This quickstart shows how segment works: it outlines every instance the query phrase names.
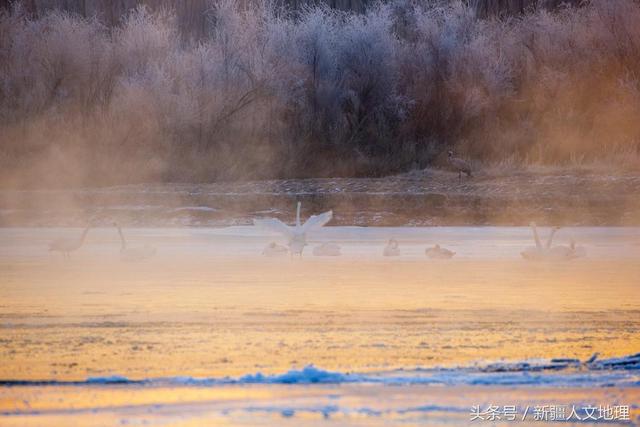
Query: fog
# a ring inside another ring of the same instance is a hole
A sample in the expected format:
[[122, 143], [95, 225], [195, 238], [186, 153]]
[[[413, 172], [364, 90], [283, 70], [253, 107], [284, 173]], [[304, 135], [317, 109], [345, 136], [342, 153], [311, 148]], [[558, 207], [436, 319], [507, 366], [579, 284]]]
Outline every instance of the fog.
[[[103, 0], [65, 1], [66, 12], [38, 7], [59, 3], [36, 0], [0, 13], [0, 415], [1, 425], [183, 424], [188, 425], [469, 425], [469, 409], [490, 402], [516, 410], [523, 425], [536, 424], [540, 402], [587, 413], [587, 409], [618, 407], [621, 422], [639, 421], [640, 295], [640, 1], [602, 0], [505, 16], [489, 14], [489, 5], [553, 4], [557, 1], [393, 1], [371, 4], [359, 14], [313, 4], [284, 10], [278, 1], [218, 0], [196, 15], [184, 14], [208, 0], [188, 0], [174, 9], [157, 7], [167, 0], [141, 0], [156, 7], [131, 9], [134, 0], [110, 2], [128, 12], [111, 16], [86, 12]], [[331, 4], [365, 4], [361, 0], [330, 0]]]

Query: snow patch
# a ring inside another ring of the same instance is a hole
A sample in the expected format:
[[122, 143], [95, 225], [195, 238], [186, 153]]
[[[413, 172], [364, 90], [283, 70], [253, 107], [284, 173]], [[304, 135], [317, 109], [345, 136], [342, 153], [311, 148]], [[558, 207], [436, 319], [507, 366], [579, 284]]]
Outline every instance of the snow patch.
[[261, 373], [246, 375], [238, 379], [237, 383], [258, 384], [307, 384], [330, 383], [359, 382], [357, 381], [364, 379], [354, 375], [317, 369], [314, 365], [308, 365], [301, 370], [291, 370], [283, 374], [277, 375], [264, 375]]

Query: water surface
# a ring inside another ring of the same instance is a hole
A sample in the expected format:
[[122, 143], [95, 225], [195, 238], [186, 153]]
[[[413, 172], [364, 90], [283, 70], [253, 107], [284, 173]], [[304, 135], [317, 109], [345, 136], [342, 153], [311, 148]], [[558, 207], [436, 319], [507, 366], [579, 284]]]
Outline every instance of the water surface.
[[[640, 351], [640, 228], [567, 228], [557, 233], [556, 244], [567, 244], [571, 237], [586, 248], [589, 257], [568, 262], [530, 263], [520, 258], [519, 251], [533, 243], [528, 229], [508, 227], [371, 228], [328, 227], [311, 236], [312, 243], [302, 258], [260, 256], [264, 245], [279, 238], [252, 227], [124, 229], [131, 246], [149, 244], [157, 248], [156, 258], [133, 264], [120, 261], [118, 234], [111, 228], [92, 229], [85, 245], [67, 260], [47, 251], [47, 243], [55, 237], [76, 235], [80, 230], [57, 228], [0, 228], [0, 409], [2, 425], [67, 424], [71, 418], [82, 424], [108, 425], [118, 422], [199, 425], [206, 423], [246, 425], [290, 423], [294, 425], [334, 422], [342, 424], [468, 423], [469, 407], [490, 402], [521, 405], [544, 403], [629, 403], [637, 417], [639, 370], [632, 356]], [[326, 240], [342, 245], [342, 257], [313, 257], [310, 248]], [[436, 242], [458, 253], [452, 260], [428, 260], [423, 250]], [[380, 254], [387, 238], [399, 239], [403, 255], [387, 259]], [[279, 381], [297, 374], [303, 372], [302, 381]], [[614, 368], [606, 360], [632, 360]], [[597, 351], [597, 364], [583, 364]], [[576, 359], [559, 365], [552, 359]]]

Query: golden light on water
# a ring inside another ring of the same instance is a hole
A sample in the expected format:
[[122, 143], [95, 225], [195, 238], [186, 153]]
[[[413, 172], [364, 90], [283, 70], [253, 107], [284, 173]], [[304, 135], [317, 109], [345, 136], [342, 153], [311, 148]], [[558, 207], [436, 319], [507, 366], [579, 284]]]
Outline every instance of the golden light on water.
[[[344, 240], [342, 257], [262, 257], [263, 237], [250, 237], [248, 227], [229, 232], [204, 230], [185, 232], [166, 229], [143, 230], [159, 249], [156, 257], [141, 263], [122, 262], [112, 248], [117, 241], [110, 229], [95, 229], [87, 246], [67, 260], [43, 250], [46, 230], [27, 229], [5, 233], [0, 253], [0, 301], [2, 356], [0, 379], [80, 381], [78, 386], [59, 385], [0, 387], [0, 412], [15, 413], [5, 425], [65, 424], [65, 413], [91, 413], [93, 418], [83, 418], [85, 426], [117, 423], [121, 419], [166, 422], [177, 425], [215, 424], [254, 425], [256, 418], [245, 411], [249, 406], [266, 426], [289, 419], [286, 402], [295, 402], [297, 421], [313, 424], [326, 418], [316, 406], [332, 408], [338, 392], [341, 410], [326, 416], [337, 422], [343, 417], [351, 423], [369, 425], [373, 419], [352, 408], [373, 407], [387, 419], [412, 424], [408, 413], [385, 408], [389, 393], [398, 393], [396, 404], [419, 406], [432, 401], [443, 407], [466, 407], [492, 399], [500, 403], [570, 402], [588, 398], [590, 402], [632, 402], [638, 398], [636, 389], [558, 388], [485, 386], [477, 388], [418, 385], [395, 390], [383, 385], [327, 385], [295, 387], [248, 384], [210, 385], [206, 383], [121, 385], [84, 384], [86, 378], [120, 376], [133, 380], [172, 378], [211, 379], [237, 378], [250, 373], [279, 374], [313, 364], [320, 369], [344, 373], [372, 373], [417, 368], [468, 367], [495, 361], [519, 361], [531, 359], [574, 358], [584, 361], [598, 351], [600, 359], [633, 354], [640, 348], [640, 294], [637, 290], [640, 267], [634, 256], [637, 246], [624, 235], [611, 238], [624, 249], [619, 257], [617, 247], [602, 238], [590, 238], [591, 257], [565, 262], [526, 262], [517, 251], [528, 243], [528, 231], [504, 229], [517, 237], [495, 239], [490, 233], [484, 242], [464, 237], [465, 229], [451, 230], [450, 244], [459, 254], [451, 260], [428, 260], [419, 235], [401, 243], [402, 256], [390, 259], [380, 255], [385, 239]], [[465, 422], [466, 414], [437, 411], [428, 416]], [[36, 420], [25, 414], [46, 414]], [[281, 405], [284, 412], [271, 412]]]
[[333, 258], [268, 259], [257, 255], [212, 255], [206, 250], [186, 250], [180, 245], [167, 245], [154, 261], [129, 265], [98, 251], [79, 254], [67, 262], [52, 256], [21, 261], [4, 259], [1, 278], [2, 314], [6, 327], [0, 329], [0, 338], [5, 344], [0, 377], [16, 379], [82, 379], [94, 375], [120, 374], [132, 378], [183, 375], [206, 377], [235, 376], [257, 371], [275, 373], [312, 363], [327, 369], [344, 370], [410, 366], [465, 365], [478, 360], [521, 359], [536, 357], [574, 357], [585, 359], [598, 350], [603, 357], [629, 354], [640, 348], [640, 337], [632, 331], [639, 320], [640, 294], [637, 289], [640, 266], [634, 259], [588, 259], [565, 263], [528, 263], [520, 259], [460, 259], [428, 261], [422, 258], [387, 259], [356, 255]]

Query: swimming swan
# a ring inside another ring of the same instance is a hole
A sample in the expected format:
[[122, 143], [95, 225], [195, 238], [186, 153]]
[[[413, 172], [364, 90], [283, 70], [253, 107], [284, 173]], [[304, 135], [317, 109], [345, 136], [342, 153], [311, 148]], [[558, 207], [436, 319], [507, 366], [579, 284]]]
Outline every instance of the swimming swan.
[[283, 255], [288, 253], [289, 251], [287, 247], [282, 245], [280, 245], [275, 242], [270, 242], [264, 249], [262, 253], [265, 256], [271, 257]]
[[324, 243], [313, 248], [313, 255], [318, 256], [341, 256], [341, 247], [334, 243]]
[[572, 251], [573, 258], [577, 258], [586, 257], [587, 254], [586, 249], [582, 246], [577, 246], [575, 241], [572, 237], [570, 240], [570, 246], [569, 246]]
[[448, 259], [452, 258], [456, 253], [445, 248], [440, 247], [437, 243], [434, 247], [425, 249], [425, 253], [429, 258], [436, 259]]
[[398, 256], [400, 255], [400, 251], [398, 242], [394, 239], [390, 239], [387, 243], [383, 250], [383, 256]]
[[72, 238], [64, 237], [56, 239], [49, 244], [49, 252], [60, 252], [63, 256], [63, 258], [69, 258], [69, 254], [74, 251], [78, 249], [83, 245], [87, 235], [91, 227], [86, 227], [79, 238]]
[[328, 223], [332, 218], [332, 211], [325, 212], [321, 214], [309, 217], [305, 223], [301, 224], [300, 218], [301, 202], [297, 202], [296, 221], [295, 226], [290, 226], [275, 218], [258, 219], [254, 219], [254, 225], [258, 226], [283, 235], [288, 239], [288, 245], [291, 255], [296, 254], [301, 256], [304, 248], [307, 244], [306, 236], [308, 232], [320, 228]]
[[555, 226], [557, 227], [553, 227], [546, 244], [546, 249], [557, 258], [565, 257], [567, 259], [573, 259], [587, 256], [586, 255], [586, 249], [581, 246], [577, 246], [573, 238], [570, 239], [570, 246], [557, 245], [559, 246], [552, 246], [552, 240], [555, 234], [561, 227]]
[[542, 245], [538, 234], [536, 225], [533, 221], [530, 225], [532, 230], [536, 247], [528, 247], [520, 253], [524, 259], [531, 260], [569, 260], [586, 256], [586, 250], [582, 247], [576, 247], [575, 243], [572, 239], [570, 247], [561, 245], [556, 246], [552, 246], [552, 241], [555, 234], [561, 227], [553, 227], [545, 245]]
[[133, 262], [143, 261], [152, 257], [156, 254], [156, 249], [153, 247], [146, 244], [140, 247], [128, 247], [124, 236], [121, 227], [116, 223], [113, 224], [117, 229], [121, 240], [120, 257], [122, 261]]

